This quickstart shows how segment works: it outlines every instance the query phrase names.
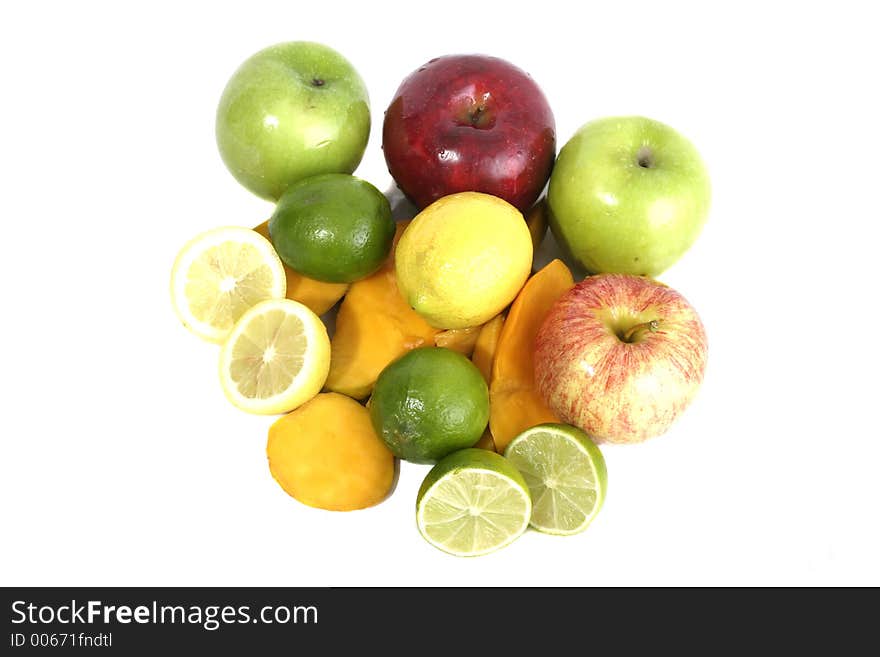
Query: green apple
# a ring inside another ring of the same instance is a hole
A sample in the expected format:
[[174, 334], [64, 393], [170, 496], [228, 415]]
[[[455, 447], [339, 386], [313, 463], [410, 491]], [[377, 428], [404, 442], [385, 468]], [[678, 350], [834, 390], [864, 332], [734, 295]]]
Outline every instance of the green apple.
[[562, 250], [590, 273], [609, 272], [656, 276], [676, 262], [698, 237], [708, 213], [711, 193], [709, 177], [700, 155], [690, 141], [667, 125], [644, 117], [631, 116], [606, 118], [590, 122], [581, 127], [561, 150], [549, 182], [550, 227]]
[[275, 45], [258, 52], [241, 65], [226, 85], [219, 103], [216, 118], [216, 138], [223, 161], [236, 179], [254, 194], [275, 201], [293, 183], [310, 176], [325, 173], [352, 173], [361, 161], [370, 134], [370, 110], [366, 86], [354, 67], [339, 53], [325, 45], [309, 42], [288, 42]]

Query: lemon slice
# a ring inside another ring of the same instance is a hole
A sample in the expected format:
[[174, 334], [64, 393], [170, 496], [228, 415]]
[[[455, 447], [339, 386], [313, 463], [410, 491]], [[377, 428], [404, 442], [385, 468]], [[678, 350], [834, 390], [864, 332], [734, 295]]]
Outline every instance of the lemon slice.
[[456, 556], [476, 556], [489, 553], [508, 545], [521, 535], [528, 527], [532, 506], [528, 488], [520, 473], [504, 458], [496, 453], [476, 448], [468, 448], [453, 453], [439, 461], [426, 476], [417, 497], [417, 525], [422, 536], [435, 547]]
[[221, 384], [227, 398], [236, 406], [248, 412], [263, 414], [279, 414], [291, 411], [312, 398], [321, 390], [329, 372], [330, 356], [330, 343], [326, 329], [320, 318], [304, 305], [290, 299], [271, 299], [260, 302], [245, 312], [236, 324], [221, 348], [219, 366]]
[[533, 504], [530, 525], [538, 530], [549, 534], [568, 535], [584, 531], [602, 507], [607, 489], [607, 473], [604, 459], [599, 449], [582, 430], [568, 425], [547, 422], [528, 429], [517, 436], [506, 449], [504, 455], [521, 473], [529, 488]]
[[286, 293], [286, 277], [282, 263], [269, 240], [251, 229], [239, 227], [221, 227], [199, 234], [183, 247], [173, 265], [171, 277], [171, 297], [176, 313], [186, 327], [203, 339], [219, 343], [227, 337], [235, 323], [250, 307], [263, 300], [283, 298]]

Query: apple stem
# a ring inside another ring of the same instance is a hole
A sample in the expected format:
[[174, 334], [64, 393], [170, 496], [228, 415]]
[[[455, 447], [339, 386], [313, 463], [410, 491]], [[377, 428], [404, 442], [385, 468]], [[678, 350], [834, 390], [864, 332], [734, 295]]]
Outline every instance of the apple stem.
[[659, 330], [660, 324], [660, 319], [656, 319], [645, 322], [633, 326], [625, 332], [621, 338], [623, 342], [630, 343], [638, 342], [646, 331], [653, 333]]

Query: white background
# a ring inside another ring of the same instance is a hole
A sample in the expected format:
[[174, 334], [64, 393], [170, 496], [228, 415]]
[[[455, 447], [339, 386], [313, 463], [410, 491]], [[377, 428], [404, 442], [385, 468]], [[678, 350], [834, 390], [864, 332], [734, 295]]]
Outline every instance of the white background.
[[[0, 583], [7, 585], [878, 585], [878, 331], [876, 255], [880, 158], [876, 23], [859, 3], [735, 3], [724, 9], [705, 3], [514, 2], [380, 3], [296, 2], [271, 3], [4, 3], [0, 13], [0, 219], [2, 223], [2, 455], [0, 459]], [[705, 386], [673, 431], [644, 445], [604, 447], [610, 479], [606, 506], [586, 533], [567, 539], [531, 533], [487, 558], [456, 559], [425, 544], [414, 525], [414, 496], [427, 467], [404, 464], [395, 495], [374, 509], [344, 514], [311, 510], [288, 497], [269, 476], [264, 449], [271, 418], [246, 415], [226, 403], [216, 378], [217, 347], [200, 342], [178, 323], [169, 304], [168, 277], [175, 253], [194, 233], [226, 223], [253, 226], [268, 217], [273, 207], [242, 189], [224, 169], [214, 142], [214, 111], [224, 84], [241, 61], [266, 45], [297, 38], [325, 42], [352, 60], [370, 89], [374, 130], [358, 175], [387, 190], [392, 186], [380, 149], [382, 112], [402, 78], [434, 55], [476, 51], [506, 58], [528, 71], [543, 88], [555, 112], [560, 147], [585, 121], [607, 115], [642, 114], [667, 122], [691, 138], [709, 164], [714, 202], [706, 229], [689, 254], [660, 278], [686, 295], [704, 319], [711, 346]]]

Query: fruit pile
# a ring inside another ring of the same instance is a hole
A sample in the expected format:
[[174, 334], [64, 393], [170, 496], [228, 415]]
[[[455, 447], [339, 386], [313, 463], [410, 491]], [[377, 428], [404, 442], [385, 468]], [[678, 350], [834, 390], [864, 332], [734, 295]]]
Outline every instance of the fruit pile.
[[[269, 429], [267, 451], [270, 473], [285, 491], [305, 505], [344, 512], [378, 504], [391, 493], [397, 459], [432, 466], [417, 495], [416, 523], [427, 542], [449, 553], [465, 556], [485, 554], [513, 542], [529, 526], [554, 535], [582, 532], [601, 509], [608, 484], [599, 442], [634, 443], [664, 433], [690, 402], [704, 378], [707, 338], [697, 313], [680, 294], [652, 278], [674, 263], [694, 242], [707, 216], [710, 191], [706, 171], [692, 143], [664, 124], [640, 117], [605, 118], [587, 123], [556, 153], [555, 121], [547, 99], [531, 77], [505, 60], [477, 55], [438, 57], [404, 79], [385, 112], [382, 148], [396, 185], [420, 210], [411, 220], [394, 222], [388, 199], [371, 184], [353, 176], [369, 141], [370, 109], [366, 86], [352, 65], [331, 47], [295, 41], [267, 48], [248, 59], [227, 83], [217, 110], [216, 133], [221, 157], [234, 177], [251, 192], [276, 203], [271, 219], [253, 228], [222, 226], [196, 236], [179, 253], [171, 273], [171, 300], [180, 320], [197, 336], [221, 344], [219, 363], [221, 385], [230, 402], [248, 412], [281, 415]], [[549, 225], [564, 256], [533, 272], [533, 256]], [[577, 283], [564, 260], [592, 273]], [[332, 338], [321, 316], [334, 309]]]

